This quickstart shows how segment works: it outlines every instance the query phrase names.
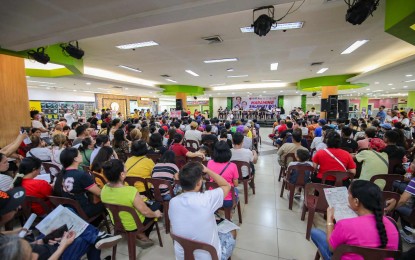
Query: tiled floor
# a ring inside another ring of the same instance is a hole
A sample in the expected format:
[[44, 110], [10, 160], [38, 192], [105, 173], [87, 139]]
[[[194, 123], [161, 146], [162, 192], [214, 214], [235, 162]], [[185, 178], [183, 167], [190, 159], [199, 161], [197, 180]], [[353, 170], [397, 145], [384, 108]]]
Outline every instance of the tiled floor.
[[[283, 198], [279, 197], [281, 185], [278, 181], [279, 166], [276, 160], [275, 148], [271, 146], [267, 136], [272, 129], [267, 129], [261, 129], [261, 135], [265, 141], [260, 147], [260, 152], [264, 152], [259, 158], [256, 168], [256, 194], [253, 195], [251, 189], [249, 195], [249, 203], [246, 205], [241, 202], [243, 223], [237, 237], [236, 248], [232, 256], [232, 260], [250, 259], [261, 260], [284, 259], [298, 259], [303, 260], [314, 259], [316, 249], [313, 244], [305, 239], [306, 223], [300, 220], [302, 200], [294, 202], [293, 210], [288, 210], [288, 202], [286, 193]], [[154, 260], [175, 259], [172, 241], [169, 235], [166, 235], [163, 224], [161, 224], [164, 247], [159, 247], [157, 243], [153, 247], [143, 250], [137, 246], [137, 259], [150, 260]], [[128, 259], [128, 253], [126, 240], [124, 240], [118, 245], [117, 255], [117, 259]], [[102, 258], [112, 253], [109, 249], [101, 253]], [[156, 242], [157, 238], [156, 232], [152, 232], [151, 237]], [[234, 214], [233, 222], [238, 223], [237, 214]], [[238, 187], [242, 191], [243, 187]]]

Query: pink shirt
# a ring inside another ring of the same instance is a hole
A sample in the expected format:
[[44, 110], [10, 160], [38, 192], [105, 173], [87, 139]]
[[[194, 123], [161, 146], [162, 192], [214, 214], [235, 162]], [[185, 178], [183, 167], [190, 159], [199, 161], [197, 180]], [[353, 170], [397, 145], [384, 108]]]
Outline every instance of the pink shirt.
[[[380, 238], [376, 227], [376, 223], [374, 215], [365, 215], [363, 216], [340, 220], [335, 224], [333, 232], [330, 238], [330, 244], [334, 250], [339, 246], [343, 244], [376, 248], [380, 245]], [[386, 249], [390, 249], [394, 250], [398, 249], [399, 239], [399, 232], [389, 218], [383, 217], [383, 223], [384, 223], [388, 239]], [[363, 260], [363, 257], [355, 254], [344, 254], [341, 259], [344, 260]]]
[[[237, 167], [234, 163], [230, 163], [228, 167], [226, 169], [221, 175], [233, 188], [234, 186], [233, 180], [238, 179], [239, 175]], [[227, 162], [223, 163], [214, 162], [213, 160], [209, 160], [208, 165], [207, 163], [207, 168], [218, 174], [220, 174], [224, 168], [225, 168], [228, 163]], [[229, 193], [228, 194], [224, 199], [225, 200], [232, 200], [232, 195], [233, 194]], [[212, 177], [209, 181], [213, 181]]]

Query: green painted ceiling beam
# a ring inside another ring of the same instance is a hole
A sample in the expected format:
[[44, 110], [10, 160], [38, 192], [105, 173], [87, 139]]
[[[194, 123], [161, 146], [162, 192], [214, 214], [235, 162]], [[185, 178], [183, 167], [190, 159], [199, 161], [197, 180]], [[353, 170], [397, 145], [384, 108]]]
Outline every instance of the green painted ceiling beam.
[[322, 87], [327, 86], [337, 86], [339, 90], [353, 89], [357, 88], [361, 88], [366, 86], [369, 84], [363, 83], [351, 84], [346, 80], [357, 75], [353, 74], [347, 74], [345, 75], [341, 75], [325, 76], [303, 79], [297, 82], [297, 89], [304, 91], [320, 91]]
[[198, 86], [186, 85], [159, 85], [159, 87], [164, 89], [162, 93], [161, 91], [161, 94], [166, 95], [176, 95], [176, 93], [186, 93], [187, 95], [191, 95], [196, 96], [205, 94], [204, 93], [204, 88]]
[[415, 1], [411, 0], [386, 0], [385, 23], [385, 32], [386, 32], [392, 35], [413, 45], [415, 45]]
[[[62, 49], [59, 44], [56, 44], [45, 47], [45, 53], [49, 55], [50, 59], [50, 63], [58, 64], [66, 67], [52, 70], [32, 69], [26, 69], [26, 75], [34, 77], [59, 77], [73, 75], [83, 75], [83, 59], [79, 60], [72, 57], [62, 52]], [[0, 49], [0, 54], [4, 54], [24, 58], [28, 58], [27, 54], [28, 50], [17, 52], [12, 51], [3, 49]]]

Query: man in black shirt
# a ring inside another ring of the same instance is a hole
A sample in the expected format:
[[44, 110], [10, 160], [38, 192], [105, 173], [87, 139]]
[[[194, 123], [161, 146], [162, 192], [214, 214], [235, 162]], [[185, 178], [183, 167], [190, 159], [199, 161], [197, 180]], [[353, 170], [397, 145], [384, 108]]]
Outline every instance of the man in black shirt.
[[342, 140], [340, 148], [345, 148], [348, 150], [349, 150], [354, 153], [355, 152], [356, 152], [358, 148], [358, 144], [355, 140], [351, 139], [352, 130], [350, 127], [344, 126], [343, 127], [341, 130], [341, 132]]
[[97, 126], [98, 120], [95, 112], [92, 112], [92, 116], [91, 117], [87, 119], [87, 123], [88, 121], [91, 125], [91, 127], [95, 127], [93, 128], [97, 129]]
[[389, 168], [390, 172], [392, 169], [393, 173], [399, 174], [403, 174], [406, 172], [405, 171], [402, 165], [402, 161], [406, 153], [405, 149], [401, 146], [397, 146], [396, 144], [399, 138], [399, 134], [400, 133], [396, 132], [400, 130], [390, 130], [386, 131], [384, 136], [384, 140], [387, 145], [382, 151], [388, 154], [389, 161], [390, 165], [396, 163], [393, 167], [393, 169]]

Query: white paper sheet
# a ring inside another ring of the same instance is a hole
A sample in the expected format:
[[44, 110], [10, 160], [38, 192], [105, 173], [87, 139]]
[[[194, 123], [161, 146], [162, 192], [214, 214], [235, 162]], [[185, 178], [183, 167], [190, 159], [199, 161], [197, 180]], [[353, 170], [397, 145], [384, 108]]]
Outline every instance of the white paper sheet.
[[240, 227], [226, 219], [225, 219], [220, 223], [218, 225], [218, 232], [223, 233], [227, 233], [233, 230], [237, 230], [241, 228]]
[[336, 221], [343, 219], [357, 217], [357, 214], [349, 207], [348, 196], [348, 192], [347, 188], [343, 186], [344, 187], [329, 188], [325, 188], [324, 191], [326, 198], [327, 201], [330, 207], [334, 208], [334, 217]]
[[76, 232], [76, 238], [86, 229], [89, 224], [82, 219], [70, 210], [60, 204], [57, 208], [56, 208], [41, 221], [36, 227], [42, 234], [48, 234], [62, 226], [63, 224], [67, 224], [68, 230], [72, 230]]

